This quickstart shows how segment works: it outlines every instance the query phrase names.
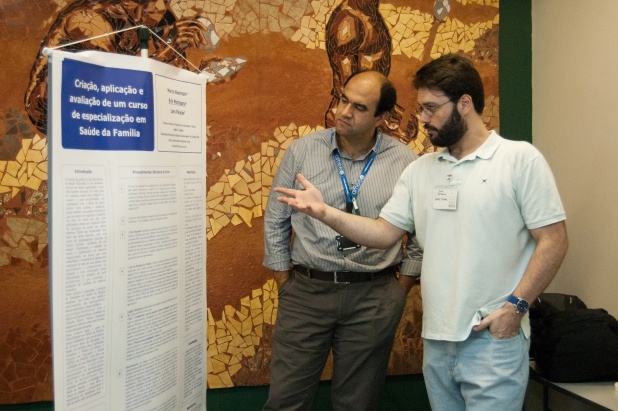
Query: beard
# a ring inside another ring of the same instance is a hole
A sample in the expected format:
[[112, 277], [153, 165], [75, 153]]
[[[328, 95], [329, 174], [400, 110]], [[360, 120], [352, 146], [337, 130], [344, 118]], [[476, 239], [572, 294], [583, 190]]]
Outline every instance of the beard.
[[449, 147], [459, 142], [467, 131], [468, 129], [466, 124], [462, 117], [455, 107], [453, 107], [453, 111], [444, 125], [439, 129], [429, 125], [425, 125], [425, 130], [431, 130], [435, 132], [434, 136], [429, 136], [431, 142], [434, 146], [443, 147]]

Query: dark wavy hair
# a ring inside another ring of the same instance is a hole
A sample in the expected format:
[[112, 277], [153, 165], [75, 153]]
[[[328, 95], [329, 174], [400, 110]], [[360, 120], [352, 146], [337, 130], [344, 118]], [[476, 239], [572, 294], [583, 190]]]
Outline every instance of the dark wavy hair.
[[425, 65], [418, 70], [413, 81], [413, 86], [415, 89], [424, 88], [443, 92], [452, 101], [457, 101], [462, 95], [467, 94], [472, 98], [475, 110], [478, 114], [482, 114], [485, 104], [483, 83], [478, 72], [470, 60], [462, 56], [455, 54], [447, 54]]

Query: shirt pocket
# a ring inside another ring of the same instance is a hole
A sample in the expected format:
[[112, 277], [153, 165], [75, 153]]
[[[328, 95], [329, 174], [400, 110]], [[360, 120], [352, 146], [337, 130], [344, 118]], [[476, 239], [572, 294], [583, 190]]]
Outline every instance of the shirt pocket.
[[[325, 188], [325, 184], [328, 182], [329, 178], [335, 170], [328, 163], [323, 160], [319, 161], [313, 160], [307, 160], [303, 165], [299, 171], [307, 180], [321, 191]], [[303, 189], [297, 179], [295, 182], [295, 189]]]

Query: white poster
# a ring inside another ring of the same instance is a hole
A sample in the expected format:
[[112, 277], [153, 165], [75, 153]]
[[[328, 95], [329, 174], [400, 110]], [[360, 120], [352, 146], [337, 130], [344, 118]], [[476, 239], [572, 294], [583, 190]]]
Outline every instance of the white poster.
[[52, 328], [55, 410], [119, 411], [159, 411], [182, 410], [201, 411], [206, 409], [206, 239], [205, 235], [206, 139], [206, 78], [150, 59], [97, 52], [69, 53], [54, 50], [50, 56], [49, 128], [50, 132], [50, 255], [52, 298]]

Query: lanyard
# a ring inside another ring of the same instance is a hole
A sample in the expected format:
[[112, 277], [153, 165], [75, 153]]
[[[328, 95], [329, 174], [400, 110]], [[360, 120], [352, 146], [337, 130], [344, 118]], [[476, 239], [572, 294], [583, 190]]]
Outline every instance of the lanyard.
[[[334, 151], [334, 157], [346, 198], [347, 206], [352, 205], [352, 211], [354, 214], [361, 215], [356, 201], [356, 197], [365, 178], [377, 155], [381, 141], [381, 135], [378, 135], [378, 139], [374, 150], [370, 156], [362, 170], [358, 179], [352, 190], [350, 190], [348, 181], [345, 172], [343, 168], [340, 154], [337, 148]], [[331, 141], [334, 136], [334, 131], [331, 138]]]

